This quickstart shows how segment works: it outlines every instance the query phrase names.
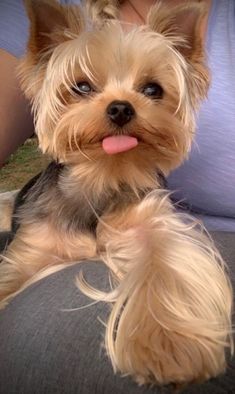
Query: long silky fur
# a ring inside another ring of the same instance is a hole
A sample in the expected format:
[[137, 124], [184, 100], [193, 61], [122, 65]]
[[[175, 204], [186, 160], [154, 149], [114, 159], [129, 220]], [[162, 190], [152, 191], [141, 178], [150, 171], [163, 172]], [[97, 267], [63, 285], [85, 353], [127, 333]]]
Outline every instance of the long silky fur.
[[[37, 187], [28, 198], [20, 213], [20, 228], [2, 259], [0, 266], [0, 307], [4, 307], [15, 295], [37, 280], [83, 259], [101, 259], [108, 267], [114, 280], [110, 293], [105, 294], [91, 287], [80, 278], [78, 282], [80, 289], [92, 298], [112, 303], [112, 310], [107, 324], [105, 344], [114, 369], [133, 376], [139, 383], [154, 382], [164, 384], [172, 382], [184, 383], [213, 377], [223, 372], [226, 365], [225, 348], [232, 350], [231, 325], [232, 291], [225, 264], [203, 227], [175, 211], [167, 195], [159, 190], [160, 183], [156, 173], [166, 175], [185, 160], [191, 147], [195, 128], [195, 111], [207, 92], [209, 81], [204, 52], [197, 31], [204, 16], [204, 6], [193, 2], [171, 9], [158, 1], [148, 17], [146, 25], [124, 33], [117, 19], [120, 1], [88, 0], [84, 10], [74, 6], [63, 6], [54, 0], [26, 0], [31, 27], [28, 51], [20, 65], [21, 85], [26, 95], [33, 103], [36, 130], [42, 151], [50, 156], [64, 168], [41, 185], [41, 193]], [[101, 141], [112, 132], [121, 132], [107, 119], [106, 108], [114, 100], [127, 100], [135, 107], [136, 117], [124, 129], [126, 134], [136, 134], [141, 141], [136, 148], [124, 154], [109, 156], [102, 150]], [[165, 89], [162, 99], [152, 100], [142, 94], [143, 83], [156, 80]], [[189, 14], [193, 38], [190, 46], [184, 33], [176, 29], [178, 14]], [[93, 95], [87, 99], [73, 93], [76, 82], [87, 80], [95, 87]], [[96, 229], [91, 232], [87, 217], [81, 230], [79, 207], [85, 212], [89, 209], [95, 217]], [[47, 8], [50, 21], [46, 19], [41, 7]], [[42, 32], [36, 30], [41, 23], [44, 28]]]
[[226, 266], [211, 240], [201, 225], [192, 221], [190, 217], [176, 212], [165, 193], [157, 192], [149, 195], [128, 214], [134, 226], [119, 234], [114, 233], [108, 228], [106, 251], [102, 258], [115, 277], [115, 286], [108, 294], [94, 291], [80, 276], [78, 283], [81, 290], [90, 297], [97, 300], [109, 301], [113, 305], [106, 329], [105, 344], [114, 369], [133, 376], [140, 383], [152, 382], [156, 381], [161, 384], [176, 382], [200, 381], [217, 375], [224, 371], [226, 363], [224, 352], [226, 346], [233, 352], [231, 319], [232, 307], [232, 289], [228, 279]]

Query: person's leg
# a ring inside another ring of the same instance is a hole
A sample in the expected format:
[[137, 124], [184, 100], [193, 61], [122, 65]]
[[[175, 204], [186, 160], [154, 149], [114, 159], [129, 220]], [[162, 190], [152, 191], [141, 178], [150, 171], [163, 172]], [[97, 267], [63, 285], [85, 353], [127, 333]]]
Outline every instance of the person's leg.
[[[109, 289], [108, 273], [101, 263], [92, 263], [88, 262], [73, 266], [50, 276], [36, 283], [17, 296], [6, 309], [0, 312], [0, 394], [64, 393], [95, 394], [126, 393], [157, 393], [161, 391], [156, 388], [139, 387], [129, 378], [125, 378], [113, 373], [111, 364], [106, 355], [103, 345], [105, 328], [101, 321], [106, 321], [110, 310], [108, 305], [100, 303], [81, 309], [68, 312], [63, 310], [88, 305], [91, 301], [76, 288], [75, 277], [81, 268], [88, 282], [100, 289]], [[233, 360], [230, 364], [226, 375], [200, 385], [187, 388], [183, 393], [205, 393], [222, 394], [235, 392], [235, 364]], [[235, 234], [216, 234], [216, 240], [234, 275], [235, 269]], [[169, 393], [173, 391], [166, 388], [160, 393]]]
[[[16, 297], [5, 310], [0, 312], [0, 394], [65, 393], [77, 393], [82, 394], [107, 393], [132, 392], [136, 390], [136, 385], [128, 379], [121, 379], [118, 375], [114, 376], [111, 365], [105, 353], [103, 342], [105, 327], [99, 319], [106, 321], [110, 307], [101, 303], [82, 309], [69, 312], [64, 310], [88, 305], [92, 301], [80, 293], [75, 284], [75, 278], [81, 268], [88, 282], [99, 288], [108, 289], [108, 273], [102, 265], [88, 262], [68, 268], [36, 283]], [[136, 391], [142, 393], [146, 390]]]

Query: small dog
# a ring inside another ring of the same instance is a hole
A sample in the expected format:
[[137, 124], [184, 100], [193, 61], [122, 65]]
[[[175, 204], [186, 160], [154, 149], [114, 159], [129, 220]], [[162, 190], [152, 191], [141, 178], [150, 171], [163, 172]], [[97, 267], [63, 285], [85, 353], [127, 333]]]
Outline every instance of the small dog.
[[[117, 1], [87, 1], [84, 7], [59, 5], [56, 0], [28, 0], [26, 3], [31, 26], [27, 53], [21, 64], [21, 83], [26, 96], [32, 100], [36, 128], [41, 150], [52, 157], [53, 161], [45, 171], [34, 179], [21, 195], [23, 202], [17, 214], [17, 233], [0, 263], [0, 298], [2, 307], [32, 282], [79, 260], [99, 258], [107, 265], [115, 278], [115, 288], [108, 294], [96, 296], [113, 304], [106, 332], [106, 347], [114, 369], [133, 376], [139, 383], [156, 382], [161, 384], [191, 382], [216, 376], [225, 370], [225, 347], [232, 348], [231, 329], [232, 291], [223, 260], [203, 228], [175, 210], [161, 184], [161, 178], [180, 165], [187, 156], [193, 140], [195, 126], [194, 113], [201, 101], [206, 97], [209, 79], [200, 31], [205, 17], [205, 5], [193, 2], [170, 9], [159, 2], [151, 9], [145, 26], [124, 28], [118, 20]], [[96, 297], [91, 293], [80, 279], [81, 290]]]

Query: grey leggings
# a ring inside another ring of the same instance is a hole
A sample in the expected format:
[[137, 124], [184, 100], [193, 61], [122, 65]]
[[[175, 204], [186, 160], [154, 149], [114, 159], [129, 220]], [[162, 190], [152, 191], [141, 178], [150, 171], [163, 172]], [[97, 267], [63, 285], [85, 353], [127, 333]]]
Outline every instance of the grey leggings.
[[[55, 394], [59, 393], [78, 394], [104, 394], [121, 393], [130, 394], [162, 393], [167, 394], [173, 392], [171, 387], [162, 388], [139, 387], [129, 378], [114, 374], [109, 360], [102, 345], [104, 333], [104, 327], [100, 320], [105, 321], [109, 312], [109, 306], [100, 303], [81, 309], [68, 312], [64, 309], [77, 308], [88, 304], [92, 301], [79, 292], [75, 285], [75, 277], [81, 268], [88, 282], [99, 288], [108, 289], [108, 279], [107, 270], [99, 263], [85, 262], [66, 269], [50, 276], [36, 283], [17, 296], [7, 308], [0, 312], [0, 394]], [[188, 387], [183, 392], [187, 394], [200, 393], [216, 394], [235, 393], [235, 359], [230, 362], [227, 374], [200, 385]], [[217, 243], [230, 267], [233, 276], [235, 272], [235, 234], [229, 233], [217, 233], [215, 236]]]

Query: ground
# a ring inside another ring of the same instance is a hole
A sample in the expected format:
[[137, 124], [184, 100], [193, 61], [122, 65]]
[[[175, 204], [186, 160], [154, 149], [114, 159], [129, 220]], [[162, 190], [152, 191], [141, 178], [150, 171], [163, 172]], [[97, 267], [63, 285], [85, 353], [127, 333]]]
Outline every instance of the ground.
[[21, 188], [27, 181], [44, 168], [45, 168], [49, 160], [49, 159], [41, 154], [38, 148], [36, 138], [26, 140], [26, 143], [19, 148], [16, 153], [11, 156], [8, 162], [0, 171], [0, 192], [4, 192]]

